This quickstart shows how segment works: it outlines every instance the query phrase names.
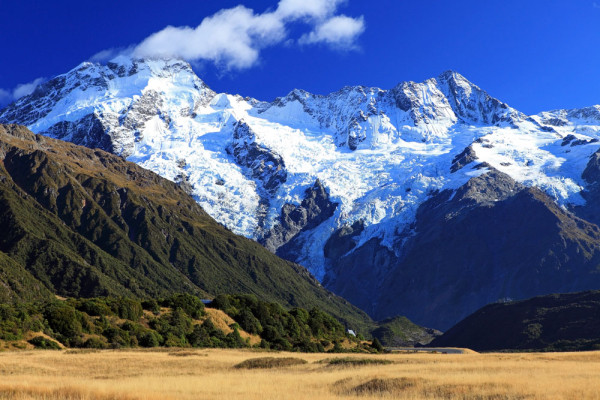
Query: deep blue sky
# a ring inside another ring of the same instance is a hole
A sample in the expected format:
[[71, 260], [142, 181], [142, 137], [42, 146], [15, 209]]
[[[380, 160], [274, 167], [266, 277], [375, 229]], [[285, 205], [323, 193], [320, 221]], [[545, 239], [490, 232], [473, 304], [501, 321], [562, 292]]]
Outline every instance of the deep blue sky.
[[[286, 94], [295, 87], [324, 94], [348, 85], [359, 84], [389, 88], [404, 80], [421, 81], [449, 69], [456, 70], [497, 98], [526, 113], [536, 113], [543, 110], [581, 107], [600, 103], [600, 0], [400, 0], [350, 0], [338, 11], [353, 17], [364, 15], [366, 29], [358, 41], [361, 50], [345, 52], [334, 51], [324, 46], [275, 46], [262, 51], [260, 65], [246, 70], [225, 73], [209, 63], [195, 69], [213, 90], [268, 100]], [[221, 9], [241, 4], [260, 12], [277, 5], [277, 0], [211, 0], [78, 1], [0, 0], [0, 10], [3, 17], [0, 26], [0, 88], [9, 89], [40, 77], [48, 78], [67, 71], [101, 50], [134, 44], [168, 25], [197, 26], [203, 18]]]

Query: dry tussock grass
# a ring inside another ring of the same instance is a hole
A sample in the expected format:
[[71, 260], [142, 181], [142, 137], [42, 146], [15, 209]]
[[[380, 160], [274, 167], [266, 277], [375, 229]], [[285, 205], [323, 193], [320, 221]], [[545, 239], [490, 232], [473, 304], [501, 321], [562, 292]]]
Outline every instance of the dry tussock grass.
[[600, 399], [600, 352], [582, 353], [510, 354], [419, 354], [353, 355], [352, 360], [363, 358], [387, 360], [392, 364], [354, 363], [352, 368], [326, 368], [328, 354], [309, 354], [269, 353], [269, 357], [280, 359], [291, 357], [306, 360], [307, 364], [266, 369], [239, 369], [234, 366], [254, 357], [252, 351], [212, 350], [186, 350], [187, 356], [173, 357], [174, 351], [106, 351], [70, 354], [65, 351], [28, 351], [0, 353], [0, 399], [55, 400], [61, 399], [78, 400], [235, 399], [261, 400], [268, 399], [408, 399], [531, 400], [552, 399], [565, 400]]

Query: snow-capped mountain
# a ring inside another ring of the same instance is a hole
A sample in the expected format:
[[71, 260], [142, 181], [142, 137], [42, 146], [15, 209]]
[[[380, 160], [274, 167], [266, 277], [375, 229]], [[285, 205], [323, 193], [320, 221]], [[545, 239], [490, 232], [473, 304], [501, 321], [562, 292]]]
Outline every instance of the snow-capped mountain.
[[[564, 210], [585, 206], [583, 172], [600, 145], [600, 107], [546, 112], [529, 117], [491, 96], [456, 72], [449, 71], [421, 83], [404, 82], [389, 90], [363, 86], [347, 87], [327, 95], [316, 95], [298, 89], [270, 103], [212, 91], [183, 60], [136, 60], [120, 57], [104, 65], [87, 62], [43, 84], [30, 94], [0, 112], [0, 123], [22, 123], [36, 133], [110, 151], [183, 185], [211, 216], [235, 232], [260, 241], [271, 250], [307, 267], [317, 278], [377, 316], [381, 300], [367, 294], [363, 300], [354, 300], [340, 281], [372, 279], [377, 283], [364, 286], [376, 291], [405, 256], [416, 231], [418, 210], [444, 190], [456, 191], [473, 179], [493, 171], [515, 181], [519, 188], [538, 188]], [[374, 243], [391, 255], [387, 261], [374, 258], [366, 263], [373, 276], [347, 277], [340, 262]], [[513, 293], [509, 289], [497, 295]]]

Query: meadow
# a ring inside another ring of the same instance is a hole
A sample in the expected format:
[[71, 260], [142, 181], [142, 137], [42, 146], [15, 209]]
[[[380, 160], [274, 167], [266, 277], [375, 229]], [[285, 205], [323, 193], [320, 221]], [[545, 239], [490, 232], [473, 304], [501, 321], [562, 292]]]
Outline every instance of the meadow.
[[398, 399], [600, 399], [600, 352], [563, 353], [463, 354], [399, 353], [376, 355], [313, 354], [214, 349], [200, 350], [165, 350], [161, 351], [71, 350], [54, 351], [42, 350], [7, 352], [0, 353], [0, 399], [73, 400], [165, 399], [346, 399], [350, 398], [373, 399], [391, 398]]

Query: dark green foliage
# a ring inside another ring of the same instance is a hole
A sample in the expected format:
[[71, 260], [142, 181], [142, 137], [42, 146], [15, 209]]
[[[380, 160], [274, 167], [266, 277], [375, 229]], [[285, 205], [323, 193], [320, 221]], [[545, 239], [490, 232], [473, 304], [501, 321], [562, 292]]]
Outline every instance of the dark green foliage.
[[374, 338], [372, 343], [371, 346], [373, 349], [379, 353], [383, 352], [384, 350], [384, 348], [380, 342], [377, 338]]
[[149, 300], [145, 300], [141, 302], [142, 308], [145, 310], [151, 311], [151, 312], [155, 313], [155, 314], [160, 312], [160, 307], [158, 303], [155, 299], [151, 299]]
[[148, 331], [142, 335], [138, 342], [140, 346], [149, 348], [152, 347], [158, 347], [164, 339], [161, 335], [154, 331]]
[[168, 307], [173, 309], [180, 308], [188, 315], [192, 318], [196, 319], [200, 318], [203, 314], [204, 308], [204, 304], [201, 299], [196, 296], [185, 293], [175, 294], [165, 299], [161, 302], [163, 306]]
[[110, 306], [105, 299], [93, 298], [89, 299], [82, 299], [74, 303], [76, 309], [87, 314], [91, 316], [104, 316], [113, 315], [113, 312]]
[[48, 322], [49, 328], [61, 338], [64, 339], [60, 341], [68, 343], [71, 342], [79, 336], [83, 331], [82, 320], [83, 322], [83, 315], [72, 307], [65, 303], [56, 301], [46, 306], [43, 316]]
[[37, 332], [42, 331], [44, 327], [42, 315], [36, 312], [32, 306], [27, 304], [15, 304], [17, 305], [0, 304], [0, 340], [19, 340], [23, 338], [23, 334], [29, 331]]
[[[11, 341], [22, 340], [27, 332], [43, 332], [66, 346], [96, 349], [142, 347], [189, 347], [242, 348], [251, 346], [249, 339], [244, 339], [240, 333], [242, 329], [261, 336], [261, 348], [290, 351], [322, 352], [334, 342], [333, 351], [340, 352], [345, 351], [341, 345], [342, 341], [354, 341], [354, 346], [351, 351], [370, 351], [367, 347], [359, 343], [357, 339], [346, 335], [341, 324], [327, 314], [317, 309], [309, 311], [298, 308], [288, 310], [275, 303], [266, 303], [251, 295], [219, 296], [219, 301], [212, 303], [225, 307], [233, 314], [229, 315], [238, 322], [232, 323], [226, 333], [219, 329], [208, 316], [201, 322], [191, 317], [204, 312], [199, 299], [189, 295], [175, 295], [160, 302], [164, 304], [181, 306], [164, 308], [156, 315], [142, 312], [142, 303], [136, 299], [120, 298], [103, 298], [54, 300], [44, 304], [36, 304], [0, 305], [0, 340]], [[31, 343], [40, 348], [52, 347], [57, 344], [40, 336]], [[143, 302], [154, 309], [153, 303]]]
[[104, 349], [108, 347], [107, 342], [104, 340], [97, 337], [90, 337], [83, 343], [82, 347], [87, 348]]
[[221, 309], [234, 318], [245, 331], [252, 333], [259, 334], [263, 341], [261, 347], [280, 350], [296, 350], [308, 352], [315, 352], [324, 351], [324, 346], [319, 342], [326, 339], [336, 341], [339, 351], [343, 351], [338, 341], [346, 339], [357, 342], [356, 338], [347, 336], [341, 323], [328, 314], [316, 308], [308, 310], [297, 308], [287, 311], [278, 304], [261, 301], [252, 295], [218, 295], [210, 306]]
[[56, 342], [52, 340], [46, 338], [42, 336], [37, 336], [27, 341], [31, 344], [35, 346], [35, 348], [40, 349], [60, 350], [61, 349], [60, 345]]
[[132, 299], [124, 298], [119, 298], [111, 302], [111, 307], [116, 314], [121, 318], [131, 320], [137, 320], [143, 315], [143, 310], [140, 301]]

